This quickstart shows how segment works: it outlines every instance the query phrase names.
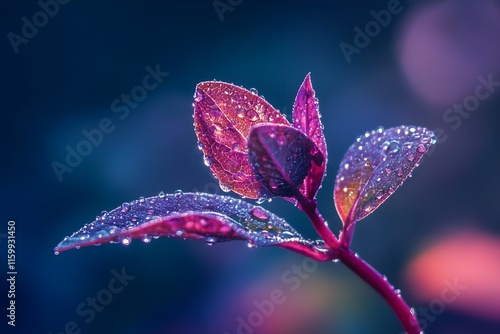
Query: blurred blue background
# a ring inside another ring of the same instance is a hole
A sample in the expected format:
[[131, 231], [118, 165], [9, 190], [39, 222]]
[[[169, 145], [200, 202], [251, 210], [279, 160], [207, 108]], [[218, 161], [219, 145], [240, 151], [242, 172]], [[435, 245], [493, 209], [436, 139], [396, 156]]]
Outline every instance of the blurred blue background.
[[[249, 249], [241, 242], [219, 244], [209, 247], [202, 242], [158, 238], [148, 245], [136, 240], [130, 246], [108, 245], [53, 255], [53, 246], [105, 210], [111, 210], [126, 201], [178, 189], [222, 194], [196, 147], [192, 123], [192, 95], [197, 82], [216, 79], [255, 89], [290, 118], [295, 94], [305, 75], [310, 71], [321, 109], [329, 153], [328, 175], [319, 194], [319, 207], [336, 233], [341, 226], [332, 201], [333, 183], [340, 159], [357, 136], [378, 126], [421, 125], [436, 130], [441, 140], [410, 179], [384, 205], [358, 225], [352, 248], [388, 278], [414, 308], [427, 333], [499, 333], [500, 321], [499, 141], [500, 71], [500, 2], [492, 0], [420, 1], [300, 1], [272, 2], [243, 0], [199, 1], [73, 1], [67, 2], [6, 1], [1, 4], [1, 134], [1, 210], [0, 249], [6, 254], [7, 221], [15, 220], [17, 243], [16, 328], [6, 326], [7, 288], [3, 278], [1, 285], [2, 333], [251, 333], [268, 334], [333, 333], [346, 334], [402, 332], [399, 322], [381, 298], [341, 264], [320, 263], [294, 292], [282, 277], [294, 266], [303, 266], [303, 257], [278, 248]], [[113, 125], [72, 170], [56, 175], [53, 162], [65, 163], [68, 147], [75, 150], [85, 137], [82, 131], [96, 129], [104, 118]], [[287, 299], [253, 329], [238, 329], [240, 316], [244, 321], [257, 309], [254, 303], [268, 299], [273, 289], [281, 289]], [[316, 237], [306, 217], [281, 199], [263, 205], [292, 223], [305, 237]], [[155, 88], [139, 96], [148, 67], [170, 73]], [[135, 277], [117, 294], [106, 293], [114, 270]], [[442, 302], [441, 293], [454, 278], [467, 287], [451, 302]], [[111, 103], [133, 92], [141, 101], [116, 113]], [[91, 320], [87, 298], [98, 297], [105, 303]]]

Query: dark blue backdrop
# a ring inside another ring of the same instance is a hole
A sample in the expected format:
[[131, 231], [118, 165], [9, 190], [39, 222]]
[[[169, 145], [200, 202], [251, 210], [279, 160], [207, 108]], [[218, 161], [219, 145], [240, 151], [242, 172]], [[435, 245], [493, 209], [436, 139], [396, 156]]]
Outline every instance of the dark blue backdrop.
[[[202, 161], [192, 126], [192, 95], [197, 82], [217, 79], [256, 89], [274, 106], [290, 116], [297, 88], [310, 71], [321, 109], [329, 153], [328, 175], [318, 197], [320, 207], [335, 232], [341, 227], [332, 200], [333, 182], [341, 157], [357, 136], [378, 126], [421, 125], [439, 131], [441, 142], [403, 187], [375, 213], [359, 224], [352, 247], [401, 289], [408, 302], [416, 307], [435, 307], [428, 318], [419, 314], [429, 333], [497, 333], [500, 322], [499, 294], [491, 280], [498, 282], [499, 238], [500, 165], [498, 119], [500, 68], [500, 9], [497, 1], [300, 1], [272, 2], [243, 0], [199, 1], [8, 1], [0, 5], [1, 49], [1, 174], [0, 235], [1, 263], [7, 263], [7, 221], [16, 221], [16, 327], [6, 326], [7, 284], [0, 283], [2, 333], [239, 333], [250, 333], [240, 325], [274, 289], [282, 289], [287, 300], [253, 329], [253, 333], [323, 333], [400, 333], [402, 328], [380, 297], [340, 264], [322, 263], [293, 290], [284, 278], [294, 265], [304, 265], [302, 257], [279, 249], [249, 249], [239, 242], [207, 246], [202, 242], [167, 239], [153, 240], [150, 245], [135, 240], [130, 246], [108, 245], [53, 255], [53, 248], [61, 239], [95, 218], [103, 210], [111, 210], [126, 201], [179, 189], [223, 194]], [[464, 230], [490, 239], [494, 252], [489, 263], [480, 255], [465, 263], [461, 252], [475, 245], [465, 244], [442, 261], [422, 260], [420, 276], [410, 275], [414, 264], [424, 252]], [[307, 236], [315, 235], [304, 215], [282, 200], [265, 204]], [[469, 288], [454, 303], [435, 303], [446, 282], [469, 268], [477, 274], [458, 278]], [[79, 158], [66, 156], [73, 150], [84, 154]], [[146, 75], [156, 71], [156, 78], [143, 82]], [[92, 135], [93, 145], [84, 143]]]

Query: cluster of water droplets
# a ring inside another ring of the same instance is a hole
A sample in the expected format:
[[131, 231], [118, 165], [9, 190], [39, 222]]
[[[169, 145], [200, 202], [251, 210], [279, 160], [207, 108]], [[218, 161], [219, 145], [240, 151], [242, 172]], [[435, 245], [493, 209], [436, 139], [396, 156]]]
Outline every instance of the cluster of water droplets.
[[403, 183], [407, 176], [411, 176], [411, 171], [415, 168], [422, 157], [436, 141], [435, 135], [424, 127], [401, 126], [385, 130], [381, 127], [376, 130], [368, 132], [357, 138], [356, 143], [351, 146], [342, 161], [336, 181], [336, 194], [347, 193], [346, 201], [346, 207], [354, 204], [357, 197], [361, 196], [357, 208], [362, 211], [355, 214], [358, 220], [370, 213], [375, 209]]
[[[99, 245], [107, 242], [120, 243], [126, 246], [130, 245], [133, 238], [138, 238], [147, 243], [160, 236], [151, 232], [159, 229], [143, 229], [146, 223], [159, 224], [168, 224], [163, 226], [161, 236], [204, 238], [207, 244], [234, 239], [243, 239], [255, 246], [266, 246], [301, 239], [300, 235], [282, 219], [262, 208], [243, 201], [224, 196], [220, 196], [201, 193], [184, 193], [179, 190], [172, 194], [159, 193], [158, 196], [147, 198], [142, 197], [132, 202], [126, 202], [110, 212], [103, 211], [94, 221], [86, 225], [72, 235], [65, 238], [55, 249], [57, 255], [60, 250], [90, 245]], [[176, 218], [169, 223], [170, 216]], [[213, 231], [214, 226], [218, 229]]]

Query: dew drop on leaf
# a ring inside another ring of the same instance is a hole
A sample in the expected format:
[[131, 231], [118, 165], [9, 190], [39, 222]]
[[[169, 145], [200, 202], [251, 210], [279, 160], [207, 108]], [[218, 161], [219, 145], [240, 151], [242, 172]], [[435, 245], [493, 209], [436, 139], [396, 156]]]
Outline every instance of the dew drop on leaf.
[[255, 218], [261, 221], [268, 221], [270, 217], [270, 215], [260, 207], [255, 207], [250, 210], [250, 214]]
[[202, 94], [198, 91], [195, 91], [194, 95], [193, 97], [195, 102], [201, 102], [203, 98]]
[[122, 239], [121, 242], [124, 246], [126, 246], [130, 245], [131, 241], [131, 239], [127, 237], [126, 237]]
[[204, 162], [205, 166], [209, 167], [212, 166], [213, 162], [213, 159], [210, 157], [205, 155], [204, 158]]
[[336, 208], [344, 224], [352, 224], [365, 217], [376, 209], [402, 184], [419, 162], [423, 156], [435, 142], [435, 136], [432, 131], [422, 127], [399, 126], [385, 130], [380, 128], [366, 134], [349, 148], [342, 161], [336, 178], [334, 194]]
[[232, 190], [232, 186], [228, 184], [222, 183], [224, 182], [219, 182], [219, 185], [222, 191], [225, 192], [230, 192]]

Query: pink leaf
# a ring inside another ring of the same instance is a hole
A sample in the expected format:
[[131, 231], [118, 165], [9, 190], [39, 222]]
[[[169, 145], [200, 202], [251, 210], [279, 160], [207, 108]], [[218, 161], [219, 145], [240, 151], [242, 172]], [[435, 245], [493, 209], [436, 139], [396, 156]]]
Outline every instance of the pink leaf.
[[311, 169], [300, 189], [301, 193], [308, 199], [313, 199], [316, 195], [317, 191], [321, 185], [325, 172], [327, 160], [327, 152], [326, 141], [323, 132], [323, 126], [320, 119], [318, 100], [315, 96], [315, 92], [312, 86], [310, 73], [308, 73], [299, 89], [295, 100], [293, 114], [293, 126], [308, 135], [311, 140], [315, 143], [319, 150], [315, 161], [322, 162], [319, 164], [312, 164]]
[[172, 194], [139, 199], [130, 203], [125, 203], [110, 212], [104, 212], [93, 221], [59, 243], [55, 249], [56, 254], [69, 249], [106, 243], [120, 242], [127, 245], [134, 239], [142, 239], [145, 243], [160, 236], [197, 239], [203, 239], [208, 243], [232, 240], [245, 240], [256, 246], [271, 246], [291, 243], [303, 244], [306, 248], [311, 243], [304, 240], [287, 222], [261, 207], [228, 197], [201, 193], [185, 193], [177, 192]]
[[248, 141], [249, 159], [258, 180], [263, 188], [263, 193], [268, 196], [292, 197], [299, 188], [309, 171], [312, 164], [313, 155], [317, 150], [316, 145], [302, 132], [289, 126], [283, 125], [270, 125], [264, 124], [253, 127]]
[[219, 181], [223, 190], [232, 190], [238, 194], [254, 199], [261, 197], [260, 186], [256, 179], [248, 160], [247, 147], [247, 139], [250, 133], [250, 128], [256, 124], [265, 123], [282, 124], [289, 125], [287, 119], [261, 97], [243, 88], [227, 83], [215, 81], [208, 81], [197, 85], [194, 97], [194, 120], [195, 130], [199, 143], [199, 148], [203, 151], [206, 163]]
[[436, 141], [435, 137], [433, 132], [422, 127], [400, 126], [384, 130], [380, 128], [371, 132], [367, 132], [364, 136], [358, 137], [357, 141], [350, 147], [342, 160], [336, 179], [334, 190], [334, 199], [337, 211], [345, 226], [353, 224], [370, 214], [384, 202], [405, 180], [416, 166], [423, 156]]

